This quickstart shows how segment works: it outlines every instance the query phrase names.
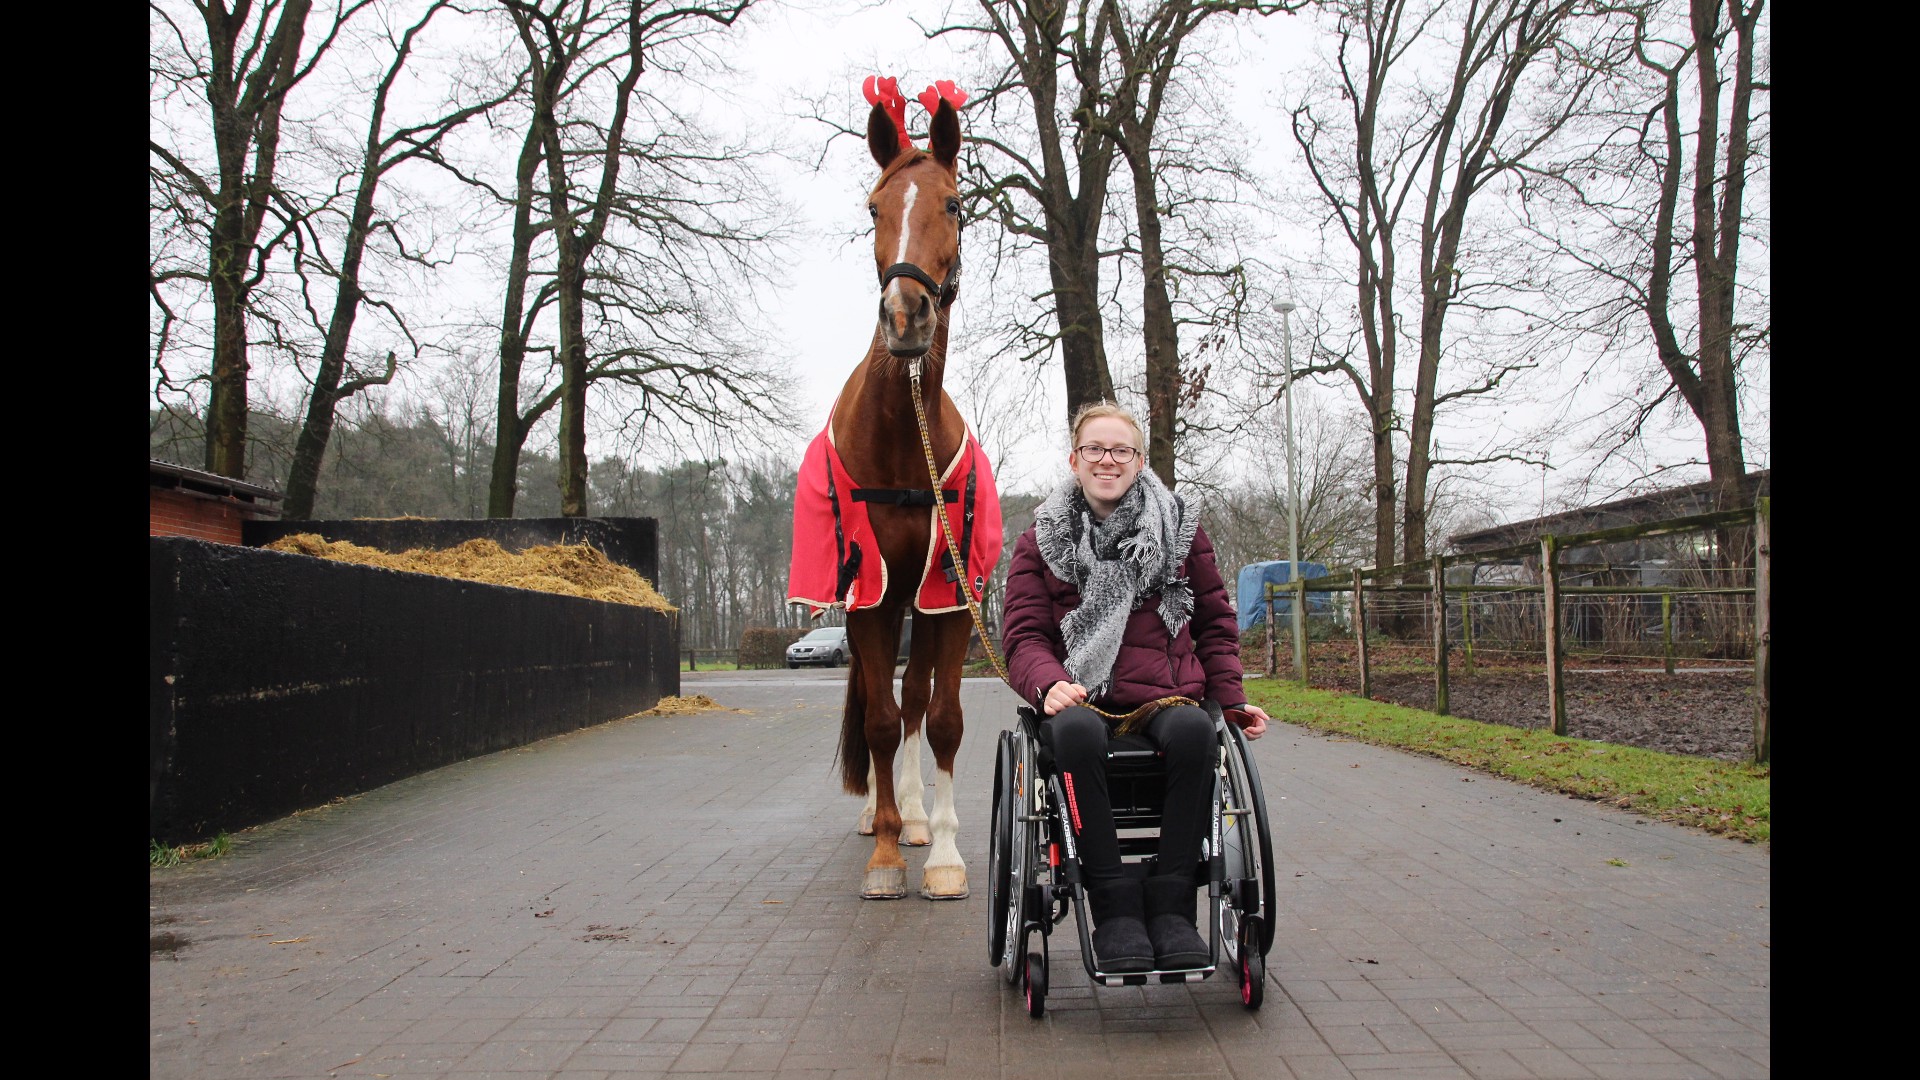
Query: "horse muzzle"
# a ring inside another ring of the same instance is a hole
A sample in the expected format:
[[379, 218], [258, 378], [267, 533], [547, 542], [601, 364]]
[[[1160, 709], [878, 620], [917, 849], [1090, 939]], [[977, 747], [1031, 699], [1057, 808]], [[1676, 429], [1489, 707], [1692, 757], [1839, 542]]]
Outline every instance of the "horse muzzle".
[[[936, 282], [925, 270], [914, 264], [905, 262], [892, 264], [880, 273], [882, 295], [879, 303], [878, 318], [889, 352], [896, 357], [910, 358], [922, 355], [930, 349], [940, 312], [956, 300], [959, 284], [959, 262], [957, 258], [943, 281]], [[920, 291], [901, 288], [888, 291], [893, 279], [905, 277], [921, 285]]]

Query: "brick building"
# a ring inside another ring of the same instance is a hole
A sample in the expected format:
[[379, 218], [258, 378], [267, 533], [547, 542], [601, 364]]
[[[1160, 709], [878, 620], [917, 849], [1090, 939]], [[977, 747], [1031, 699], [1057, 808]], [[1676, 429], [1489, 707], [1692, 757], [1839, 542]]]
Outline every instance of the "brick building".
[[276, 504], [284, 497], [281, 493], [256, 485], [150, 458], [150, 536], [176, 535], [238, 545], [242, 543], [242, 523], [249, 520], [278, 519], [280, 512]]

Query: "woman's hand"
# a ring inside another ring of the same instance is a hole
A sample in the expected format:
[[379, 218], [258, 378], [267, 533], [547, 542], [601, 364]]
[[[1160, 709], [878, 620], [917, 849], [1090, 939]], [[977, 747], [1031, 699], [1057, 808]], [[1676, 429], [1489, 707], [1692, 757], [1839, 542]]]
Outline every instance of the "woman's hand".
[[1266, 732], [1270, 717], [1258, 706], [1247, 703], [1227, 713], [1240, 726], [1245, 737], [1251, 740], [1259, 738]]
[[1066, 708], [1085, 703], [1088, 697], [1088, 690], [1082, 685], [1065, 681], [1058, 681], [1049, 689], [1043, 703], [1044, 712], [1049, 716], [1056, 715]]

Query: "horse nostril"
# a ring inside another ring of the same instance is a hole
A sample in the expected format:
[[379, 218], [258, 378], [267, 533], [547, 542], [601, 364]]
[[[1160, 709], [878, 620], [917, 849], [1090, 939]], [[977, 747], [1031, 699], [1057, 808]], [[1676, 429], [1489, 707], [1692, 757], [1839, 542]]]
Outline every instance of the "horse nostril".
[[930, 317], [932, 312], [932, 306], [931, 297], [927, 294], [923, 293], [919, 301], [917, 308], [917, 319], [924, 319]]

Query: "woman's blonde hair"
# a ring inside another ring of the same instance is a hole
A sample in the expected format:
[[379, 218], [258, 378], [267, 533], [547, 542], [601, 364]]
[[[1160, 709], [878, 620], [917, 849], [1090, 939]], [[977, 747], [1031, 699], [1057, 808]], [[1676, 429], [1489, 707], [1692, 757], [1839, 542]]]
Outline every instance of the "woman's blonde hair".
[[1070, 424], [1070, 450], [1078, 448], [1079, 433], [1086, 422], [1093, 419], [1107, 417], [1117, 418], [1129, 424], [1136, 432], [1136, 449], [1144, 453], [1145, 432], [1136, 417], [1127, 409], [1111, 401], [1096, 401], [1081, 406], [1072, 417]]

